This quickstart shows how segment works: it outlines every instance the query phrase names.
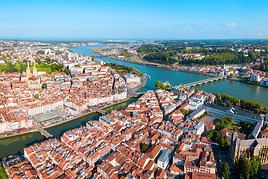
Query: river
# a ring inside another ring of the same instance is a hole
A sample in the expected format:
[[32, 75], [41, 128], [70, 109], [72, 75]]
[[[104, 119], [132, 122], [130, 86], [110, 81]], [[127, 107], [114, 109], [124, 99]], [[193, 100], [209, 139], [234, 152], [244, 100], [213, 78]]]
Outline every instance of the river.
[[[166, 69], [123, 61], [118, 60], [106, 57], [102, 57], [101, 60], [108, 62], [120, 64], [130, 67], [133, 67], [144, 73], [150, 74], [151, 78], [146, 84], [142, 90], [149, 90], [154, 89], [154, 85], [156, 80], [165, 81], [169, 81], [171, 84], [176, 85], [195, 81], [209, 77], [202, 75], [183, 72], [178, 72]], [[208, 92], [216, 92], [225, 93], [239, 98], [243, 98], [260, 102], [263, 104], [268, 105], [268, 89], [256, 86], [246, 84], [242, 83], [236, 81], [224, 80], [205, 85], [200, 86], [200, 89], [204, 90]], [[0, 140], [0, 159], [8, 155], [19, 153], [22, 153], [24, 147], [46, 139], [37, 132], [8, 138]], [[85, 123], [90, 120], [95, 120], [99, 118], [99, 114], [94, 113], [85, 117], [62, 124], [48, 129], [48, 131], [56, 137], [60, 137], [65, 131], [87, 124]], [[78, 47], [72, 48], [72, 51], [76, 52], [82, 55], [99, 56], [98, 54], [94, 53], [91, 49], [97, 46], [82, 46]], [[125, 107], [130, 103], [131, 103], [137, 99], [130, 99], [129, 101], [109, 108], [108, 110], [117, 109], [121, 109]]]
[[[3, 139], [0, 140], [0, 159], [9, 155], [16, 154], [23, 154], [23, 148], [37, 142], [40, 142], [46, 139], [45, 138], [37, 132], [33, 132], [35, 133], [30, 133], [22, 135], [7, 138]], [[85, 123], [91, 120], [97, 120], [100, 115], [101, 114], [93, 113], [89, 115], [79, 119], [73, 120], [60, 125], [49, 128], [48, 131], [49, 132], [54, 136], [58, 138], [66, 131], [75, 128], [79, 127], [87, 124]], [[135, 99], [137, 98], [132, 98], [126, 102], [121, 103], [107, 108], [108, 109], [104, 109], [109, 112], [110, 111], [115, 109], [119, 110], [123, 108], [127, 107], [127, 105], [137, 100]]]
[[[149, 90], [154, 89], [154, 87], [156, 80], [165, 81], [169, 81], [173, 85], [183, 84], [203, 79], [208, 78], [207, 76], [196, 74], [185, 72], [179, 72], [168, 69], [161, 68], [147, 65], [133, 63], [125, 61], [117, 60], [112, 58], [106, 57], [100, 57], [102, 61], [124, 65], [129, 67], [133, 67], [142, 72], [150, 75], [152, 79], [148, 80], [148, 81], [143, 90]], [[247, 84], [236, 81], [228, 80], [220, 81], [199, 86], [200, 89], [208, 92], [215, 93], [224, 93], [242, 99], [246, 99], [259, 102], [265, 105], [268, 105], [268, 88], [252, 85]], [[72, 48], [72, 51], [78, 53], [82, 55], [99, 56], [99, 55], [93, 52], [91, 48], [101, 47], [103, 46], [81, 46], [79, 47]]]

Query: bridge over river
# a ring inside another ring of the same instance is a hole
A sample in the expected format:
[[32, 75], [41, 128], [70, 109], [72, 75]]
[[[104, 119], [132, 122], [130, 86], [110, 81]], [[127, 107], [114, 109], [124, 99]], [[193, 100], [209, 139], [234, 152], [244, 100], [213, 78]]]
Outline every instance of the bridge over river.
[[97, 107], [91, 107], [92, 110], [97, 112], [103, 115], [106, 114], [106, 111], [103, 110]]
[[42, 135], [47, 138], [51, 138], [54, 136], [52, 134], [47, 131], [42, 127], [40, 123], [36, 122], [35, 123], [35, 129]]
[[[185, 84], [182, 86], [189, 87], [193, 87], [195, 86], [204, 84], [213, 82], [215, 81], [227, 79], [227, 76], [216, 76], [218, 77], [207, 78], [209, 79], [200, 80], [198, 81]], [[178, 89], [181, 85], [178, 85], [173, 87], [176, 88], [174, 89]]]

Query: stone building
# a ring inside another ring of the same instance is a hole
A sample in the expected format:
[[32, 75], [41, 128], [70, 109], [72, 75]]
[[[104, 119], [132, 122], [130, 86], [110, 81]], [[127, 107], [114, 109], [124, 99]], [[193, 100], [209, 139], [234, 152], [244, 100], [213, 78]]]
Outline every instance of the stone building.
[[237, 133], [234, 133], [232, 139], [232, 146], [231, 150], [233, 162], [236, 162], [240, 157], [245, 156], [249, 158], [255, 157], [259, 157], [261, 161], [262, 164], [267, 164], [268, 162], [268, 138], [264, 138], [250, 139], [242, 140], [238, 138]]

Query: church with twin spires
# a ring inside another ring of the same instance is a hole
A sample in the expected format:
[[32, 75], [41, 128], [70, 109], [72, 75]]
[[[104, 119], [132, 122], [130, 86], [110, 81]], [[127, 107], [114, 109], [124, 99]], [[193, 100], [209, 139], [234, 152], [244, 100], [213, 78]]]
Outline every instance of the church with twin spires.
[[30, 66], [29, 62], [27, 63], [26, 76], [28, 86], [34, 88], [40, 88], [41, 86], [41, 79], [42, 78], [38, 77], [38, 72], [36, 67], [36, 63], [34, 60], [34, 63], [33, 72], [31, 72]]

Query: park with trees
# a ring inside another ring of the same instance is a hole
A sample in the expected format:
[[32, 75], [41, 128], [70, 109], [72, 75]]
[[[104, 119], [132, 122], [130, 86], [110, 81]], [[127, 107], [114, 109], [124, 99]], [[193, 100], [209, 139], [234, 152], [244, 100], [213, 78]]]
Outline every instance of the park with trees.
[[216, 93], [215, 96], [215, 104], [227, 107], [238, 107], [244, 110], [252, 112], [259, 114], [260, 113], [264, 113], [267, 111], [268, 107], [261, 104], [257, 102], [253, 101], [251, 101], [243, 99], [239, 99], [229, 95]]
[[131, 73], [136, 75], [140, 77], [144, 76], [143, 75], [143, 73], [132, 67], [126, 67], [126, 66], [113, 63], [107, 63], [107, 65], [113, 69], [119, 74], [123, 76], [124, 75]]
[[[237, 52], [221, 46], [217, 47], [205, 47], [201, 44], [189, 48], [183, 44], [179, 44], [175, 45], [171, 43], [166, 42], [166, 43], [156, 45], [148, 44], [141, 45], [137, 51], [142, 58], [146, 61], [155, 63], [171, 65], [175, 63], [178, 63], [182, 65], [192, 66], [197, 65], [213, 65], [236, 64], [245, 64], [253, 62], [262, 55], [260, 52], [251, 51], [246, 55], [242, 52]], [[205, 57], [202, 59], [184, 58], [182, 54], [189, 54], [191, 53], [197, 53], [202, 55]], [[265, 70], [266, 66], [260, 68]]]
[[214, 142], [218, 143], [221, 149], [224, 150], [228, 150], [228, 149], [230, 145], [230, 141], [226, 135], [225, 137], [221, 131], [224, 129], [225, 129], [242, 133], [247, 135], [248, 134], [249, 134], [252, 129], [253, 125], [249, 123], [243, 122], [241, 122], [238, 124], [235, 123], [233, 118], [227, 116], [223, 116], [222, 118], [218, 120], [215, 124], [215, 129], [213, 129], [207, 133], [207, 137], [213, 141]]
[[[21, 73], [25, 71], [26, 71], [27, 65], [27, 63], [19, 62], [13, 64], [9, 62], [8, 62], [4, 64], [0, 64], [0, 72], [10, 73], [14, 72], [18, 72]], [[38, 71], [45, 71], [50, 74], [54, 72], [63, 72], [65, 69], [63, 65], [58, 63], [40, 63], [42, 64], [37, 64], [36, 67]]]

